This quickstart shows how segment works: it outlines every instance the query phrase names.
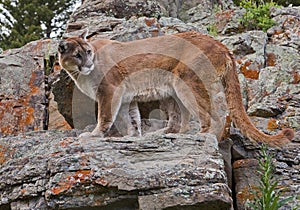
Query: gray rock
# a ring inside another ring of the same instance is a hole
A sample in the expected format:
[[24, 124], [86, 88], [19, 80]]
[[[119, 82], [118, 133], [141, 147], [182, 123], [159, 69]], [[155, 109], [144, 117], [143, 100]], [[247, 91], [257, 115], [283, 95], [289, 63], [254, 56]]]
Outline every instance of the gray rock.
[[[241, 34], [230, 36], [218, 37], [217, 39], [223, 43], [235, 54], [238, 64], [238, 66], [242, 72], [243, 65], [247, 65], [244, 67], [249, 69], [246, 70], [254, 70], [258, 71], [265, 66], [265, 47], [267, 43], [267, 34], [261, 31], [248, 31], [250, 32], [245, 32]], [[246, 64], [247, 62], [251, 62], [250, 64]]]
[[[241, 88], [243, 95], [244, 103], [250, 116], [254, 116], [254, 120], [257, 126], [261, 129], [270, 132], [276, 131], [283, 127], [291, 127], [299, 130], [299, 121], [295, 114], [299, 112], [297, 104], [299, 91], [299, 67], [300, 63], [299, 56], [299, 51], [290, 45], [279, 45], [287, 40], [277, 38], [275, 45], [273, 39], [268, 40], [266, 33], [259, 31], [252, 31], [241, 34], [228, 37], [219, 37], [218, 39], [228, 46], [232, 50], [236, 57], [238, 70], [240, 71], [240, 76]], [[270, 118], [268, 121], [258, 117]]]
[[0, 57], [0, 93], [0, 136], [13, 134], [17, 134], [23, 132], [35, 130], [44, 130], [47, 126], [47, 103], [46, 90], [47, 88], [45, 80], [47, 65], [46, 59], [56, 51], [56, 42], [49, 40], [42, 40], [38, 41], [32, 42], [21, 48], [5, 51]]
[[277, 8], [273, 7], [271, 11], [271, 15], [277, 24], [273, 27], [268, 30], [268, 34], [270, 38], [273, 43], [278, 45], [289, 46], [299, 50], [300, 46], [299, 30], [300, 26], [300, 7], [285, 7]]
[[[289, 209], [297, 208], [299, 205], [299, 197], [296, 196], [300, 194], [300, 187], [299, 182], [300, 178], [299, 165], [299, 144], [291, 144], [286, 146], [284, 150], [280, 151], [269, 149], [269, 154], [273, 156], [273, 161], [275, 168], [273, 181], [278, 181], [278, 185], [282, 190], [280, 200], [287, 198], [292, 196], [294, 199], [287, 203], [281, 208], [282, 210]], [[252, 201], [253, 197], [252, 191], [258, 189], [259, 185], [260, 175], [258, 172], [258, 163], [257, 159], [261, 159], [260, 158], [258, 150], [252, 151], [252, 157], [255, 157], [255, 159], [244, 159], [235, 161], [233, 165], [233, 172], [235, 175], [234, 177], [236, 185], [235, 186], [236, 194], [237, 210], [242, 210], [247, 209], [244, 204], [248, 201]]]
[[0, 206], [10, 204], [12, 209], [38, 208], [43, 209], [68, 209], [78, 207], [104, 207], [109, 210], [111, 206], [118, 205], [128, 209], [139, 209], [196, 208], [215, 209], [217, 205], [222, 209], [231, 209], [232, 202], [223, 163], [222, 157], [218, 150], [217, 138], [209, 134], [193, 135], [172, 134], [162, 135], [149, 134], [142, 138], [92, 138], [86, 139], [74, 137], [75, 131], [60, 132], [56, 131], [47, 131], [43, 132], [25, 133], [19, 136], [0, 139], [1, 148], [6, 148], [5, 159], [1, 162], [0, 175]]
[[258, 161], [255, 159], [241, 159], [243, 160], [238, 160], [233, 163], [233, 173], [235, 174], [234, 179], [236, 186], [235, 184], [236, 208], [238, 210], [242, 210], [247, 209], [245, 203], [250, 200], [253, 199], [253, 195], [252, 195], [251, 191], [257, 189], [259, 182], [258, 165]]

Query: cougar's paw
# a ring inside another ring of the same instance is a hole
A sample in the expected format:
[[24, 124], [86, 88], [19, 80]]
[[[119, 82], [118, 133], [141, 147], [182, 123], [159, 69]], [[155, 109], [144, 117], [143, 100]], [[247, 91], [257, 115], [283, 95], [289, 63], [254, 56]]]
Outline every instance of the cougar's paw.
[[161, 128], [163, 129], [159, 129], [154, 131], [150, 131], [145, 134], [147, 135], [161, 135], [166, 134], [166, 128]]
[[85, 138], [88, 137], [103, 137], [104, 136], [103, 133], [99, 133], [89, 132], [83, 132], [85, 133], [81, 133], [79, 136], [80, 138], [85, 137]]
[[190, 132], [190, 126], [188, 125], [184, 125], [186, 126], [181, 127], [179, 131], [179, 133], [183, 133], [183, 134], [188, 132], [189, 130]]
[[131, 137], [141, 137], [142, 135], [141, 131], [134, 128], [130, 128], [130, 130], [129, 128], [126, 136]]
[[86, 132], [82, 133], [78, 136], [81, 137], [91, 137], [92, 135], [92, 133], [90, 132]]

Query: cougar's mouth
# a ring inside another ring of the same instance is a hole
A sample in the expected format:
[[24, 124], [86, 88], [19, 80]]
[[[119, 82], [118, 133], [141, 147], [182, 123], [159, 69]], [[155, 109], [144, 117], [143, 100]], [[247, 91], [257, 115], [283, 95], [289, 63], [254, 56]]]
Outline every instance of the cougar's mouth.
[[90, 65], [92, 66], [85, 66], [81, 67], [80, 72], [81, 74], [85, 75], [89, 75], [94, 69], [94, 64]]

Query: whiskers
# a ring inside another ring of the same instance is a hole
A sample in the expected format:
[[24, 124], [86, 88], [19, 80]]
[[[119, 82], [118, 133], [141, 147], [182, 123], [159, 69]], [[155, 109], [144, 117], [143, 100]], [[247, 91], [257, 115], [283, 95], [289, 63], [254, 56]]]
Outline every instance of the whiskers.
[[64, 79], [70, 79], [68, 78], [75, 80], [76, 80], [80, 73], [81, 72], [77, 70], [73, 71], [69, 71], [65, 70], [67, 73], [67, 74]]

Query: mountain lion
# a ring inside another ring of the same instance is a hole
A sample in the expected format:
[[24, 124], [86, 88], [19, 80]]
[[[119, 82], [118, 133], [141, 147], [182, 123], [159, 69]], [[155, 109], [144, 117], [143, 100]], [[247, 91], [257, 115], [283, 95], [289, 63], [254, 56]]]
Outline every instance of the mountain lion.
[[[60, 64], [68, 73], [81, 91], [98, 102], [98, 122], [96, 128], [90, 133], [85, 133], [80, 136], [102, 136], [110, 129], [118, 113], [127, 125], [129, 134], [134, 136], [133, 120], [140, 128], [140, 119], [137, 102], [146, 102], [154, 100], [162, 100], [168, 110], [169, 103], [172, 110], [172, 101], [176, 102], [180, 110], [180, 132], [187, 132], [190, 114], [194, 116], [199, 120], [201, 127], [199, 132], [207, 132], [215, 134], [220, 141], [224, 133], [226, 113], [229, 111], [231, 119], [246, 137], [255, 142], [264, 142], [271, 146], [280, 147], [293, 140], [294, 134], [292, 129], [284, 129], [276, 135], [271, 136], [263, 133], [254, 126], [244, 110], [235, 62], [232, 55], [224, 45], [210, 37], [196, 32], [186, 32], [172, 35], [168, 35], [123, 43], [110, 40], [95, 40], [90, 42], [85, 39], [86, 33], [78, 37], [71, 37], [61, 41], [58, 48]], [[178, 118], [170, 116], [175, 113], [170, 111], [168, 124], [170, 131]]]

